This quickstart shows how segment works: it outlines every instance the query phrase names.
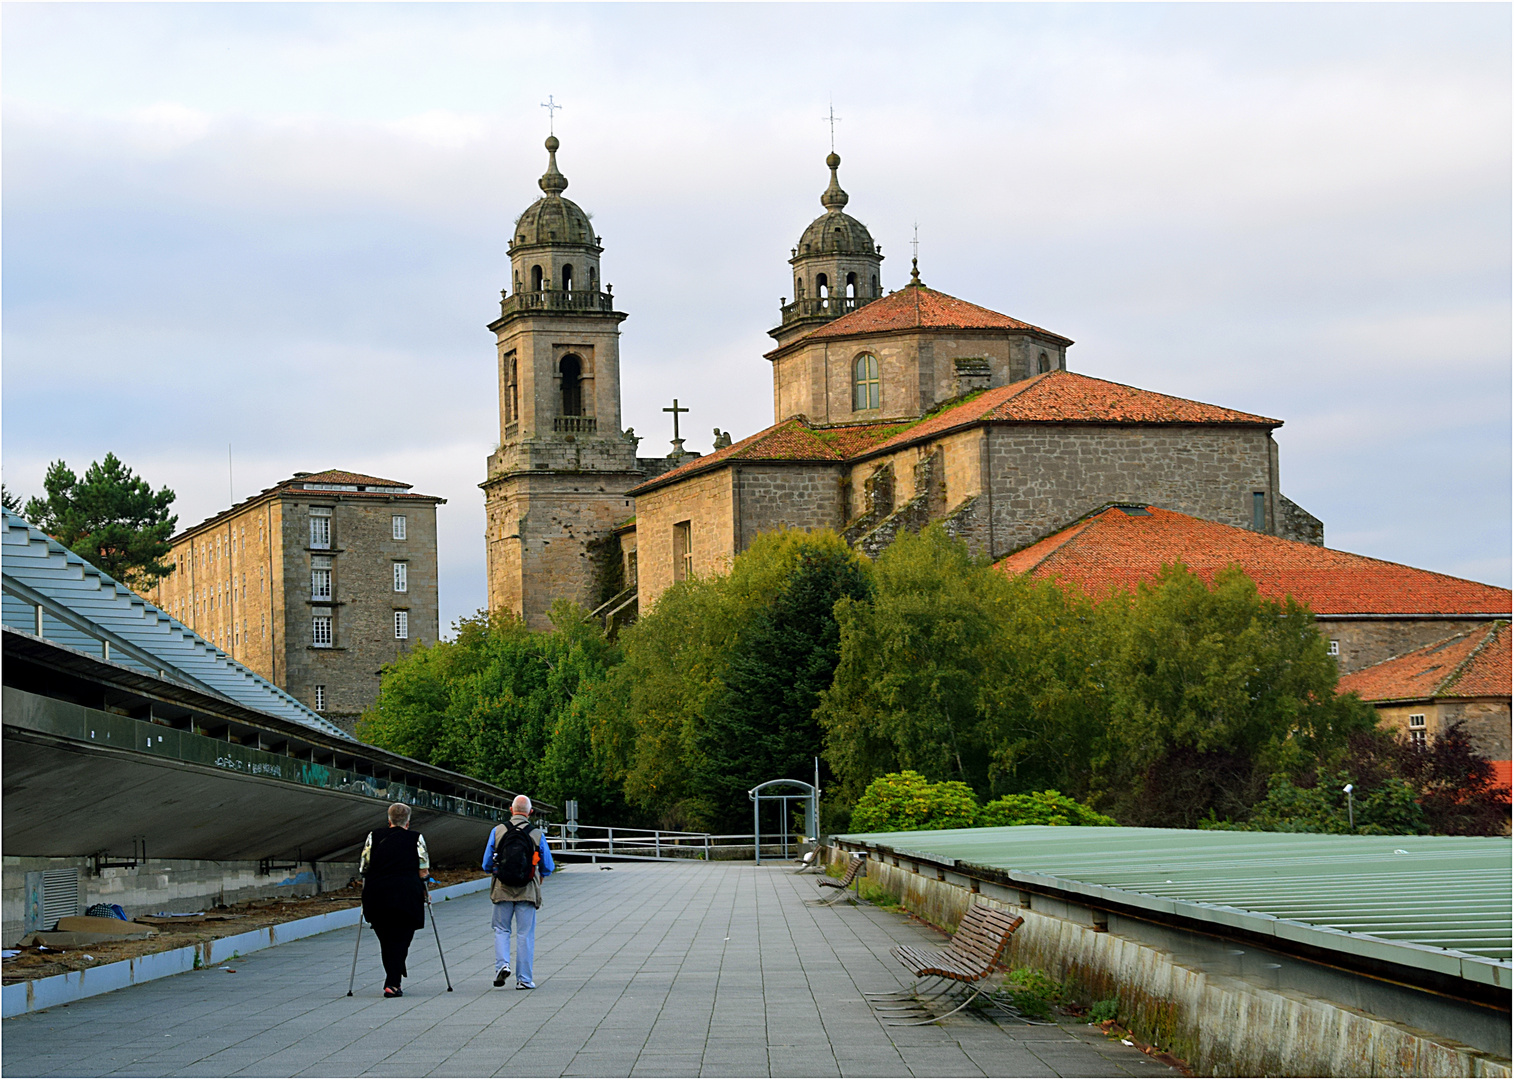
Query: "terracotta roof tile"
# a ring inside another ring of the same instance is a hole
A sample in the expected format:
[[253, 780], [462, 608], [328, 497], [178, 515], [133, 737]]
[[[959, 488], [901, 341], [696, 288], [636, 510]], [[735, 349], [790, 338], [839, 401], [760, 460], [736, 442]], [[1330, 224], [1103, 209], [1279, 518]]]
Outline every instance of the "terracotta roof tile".
[[934, 329], [1000, 329], [1033, 332], [1071, 344], [1071, 340], [1041, 328], [926, 287], [910, 285], [871, 302], [848, 314], [822, 325], [799, 340], [807, 341], [864, 334], [921, 328]]
[[1499, 623], [1491, 627], [1461, 633], [1341, 677], [1339, 685], [1340, 692], [1356, 692], [1362, 699], [1370, 702], [1427, 700], [1446, 696], [1507, 696], [1511, 694], [1508, 623]]
[[283, 483], [291, 484], [318, 483], [411, 488], [413, 485], [399, 481], [386, 479], [340, 470], [333, 469], [301, 476], [293, 477]]
[[632, 496], [653, 490], [667, 483], [700, 473], [730, 461], [807, 461], [840, 462], [899, 430], [900, 424], [869, 424], [822, 428], [811, 425], [803, 417], [792, 417], [710, 454], [701, 456], [630, 490]]
[[1129, 589], [1154, 575], [1164, 564], [1180, 561], [1207, 581], [1227, 565], [1238, 564], [1254, 579], [1261, 594], [1277, 600], [1290, 595], [1320, 615], [1455, 615], [1508, 619], [1514, 597], [1510, 590], [1204, 520], [1155, 507], [1135, 516], [1112, 506], [996, 563], [1004, 571], [1074, 582], [1095, 597], [1114, 589]]

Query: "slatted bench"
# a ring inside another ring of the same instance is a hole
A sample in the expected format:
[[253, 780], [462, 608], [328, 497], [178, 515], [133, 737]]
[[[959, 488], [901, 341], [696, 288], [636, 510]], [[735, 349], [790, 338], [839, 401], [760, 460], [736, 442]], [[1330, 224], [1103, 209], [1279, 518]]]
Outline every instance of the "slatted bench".
[[817, 885], [822, 888], [834, 888], [840, 890], [837, 895], [828, 899], [810, 902], [829, 906], [846, 895], [845, 890], [855, 882], [857, 883], [856, 896], [860, 900], [860, 884], [859, 877], [864, 875], [867, 857], [866, 853], [856, 853], [851, 857], [846, 872], [841, 879], [822, 878], [817, 881]]
[[[975, 902], [967, 910], [950, 942], [943, 949], [898, 945], [891, 950], [893, 956], [919, 979], [932, 977], [969, 985], [973, 991], [966, 1000], [948, 1013], [919, 1020], [891, 1020], [892, 1026], [932, 1023], [962, 1010], [984, 991], [983, 981], [992, 973], [1011, 936], [1025, 922], [1020, 916]], [[900, 998], [899, 992], [869, 994], [870, 998]], [[923, 1006], [913, 1005], [898, 1011], [917, 1014]]]

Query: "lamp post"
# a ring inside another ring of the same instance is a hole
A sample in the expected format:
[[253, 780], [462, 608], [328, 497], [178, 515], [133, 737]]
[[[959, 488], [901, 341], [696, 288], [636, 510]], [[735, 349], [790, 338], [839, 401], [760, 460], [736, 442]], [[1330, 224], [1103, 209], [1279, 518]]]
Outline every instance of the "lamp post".
[[1348, 800], [1348, 819], [1350, 832], [1354, 833], [1354, 815], [1353, 784], [1349, 783], [1342, 789], [1347, 796]]

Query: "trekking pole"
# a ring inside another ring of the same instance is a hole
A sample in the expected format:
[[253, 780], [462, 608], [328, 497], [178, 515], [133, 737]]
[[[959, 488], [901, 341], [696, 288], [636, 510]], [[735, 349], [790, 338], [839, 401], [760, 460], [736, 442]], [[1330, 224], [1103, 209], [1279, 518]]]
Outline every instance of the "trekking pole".
[[359, 948], [361, 940], [363, 925], [363, 918], [360, 910], [357, 922], [357, 939], [355, 940], [352, 972], [349, 981], [349, 988], [346, 996], [353, 996], [353, 987], [355, 983], [355, 975]]
[[434, 930], [438, 947], [438, 951], [446, 982], [447, 992], [454, 992], [451, 984], [440, 939], [439, 930], [428, 890], [426, 894], [426, 900], [427, 908], [431, 910], [430, 920]]

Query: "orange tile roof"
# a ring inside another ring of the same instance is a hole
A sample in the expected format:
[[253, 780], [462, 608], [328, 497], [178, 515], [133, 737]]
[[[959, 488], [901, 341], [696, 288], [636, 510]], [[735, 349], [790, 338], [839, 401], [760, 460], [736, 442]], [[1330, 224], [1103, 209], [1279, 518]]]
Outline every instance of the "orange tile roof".
[[1279, 420], [1141, 389], [1059, 369], [983, 392], [964, 402], [927, 417], [896, 436], [872, 448], [880, 452], [959, 428], [987, 422], [1018, 423], [1177, 425], [1236, 424], [1281, 427]]
[[821, 428], [812, 425], [804, 417], [792, 417], [710, 454], [701, 456], [631, 489], [632, 496], [645, 493], [671, 482], [735, 461], [840, 462], [900, 430], [900, 423], [868, 424]]
[[1429, 700], [1442, 697], [1511, 696], [1509, 623], [1499, 622], [1490, 627], [1461, 633], [1341, 677], [1339, 685], [1340, 692], [1355, 692], [1364, 700], [1372, 702]]
[[1228, 565], [1238, 564], [1253, 578], [1262, 594], [1278, 600], [1291, 595], [1322, 617], [1350, 615], [1451, 615], [1508, 619], [1514, 595], [1509, 590], [1368, 557], [1338, 551], [1208, 521], [1156, 507], [1146, 507], [1147, 513], [1134, 516], [1117, 507], [1109, 507], [996, 563], [1002, 571], [1070, 581], [1096, 597], [1114, 589], [1128, 590], [1154, 575], [1165, 563], [1181, 562], [1206, 581]]
[[798, 340], [805, 341], [911, 329], [996, 329], [1032, 332], [1072, 345], [1071, 340], [1038, 327], [924, 286], [910, 285], [871, 302], [848, 314], [824, 324]]
[[332, 469], [300, 476], [292, 477], [283, 483], [325, 483], [334, 484], [409, 488], [414, 486], [403, 482], [354, 473], [343, 470]]
[[1514, 784], [1514, 761], [1493, 761], [1494, 776], [1492, 782], [1492, 787], [1508, 789]]

